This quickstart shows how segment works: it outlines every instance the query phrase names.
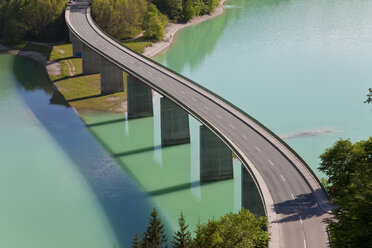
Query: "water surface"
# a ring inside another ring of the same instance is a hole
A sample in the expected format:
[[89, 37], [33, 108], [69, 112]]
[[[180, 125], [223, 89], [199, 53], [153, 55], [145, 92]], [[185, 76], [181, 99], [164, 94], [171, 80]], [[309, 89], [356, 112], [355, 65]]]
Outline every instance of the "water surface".
[[318, 175], [323, 176], [317, 169], [319, 162], [318, 155], [340, 138], [350, 138], [354, 141], [368, 138], [372, 133], [372, 106], [364, 103], [368, 90], [372, 85], [372, 74], [371, 70], [372, 54], [372, 1], [304, 0], [281, 1], [273, 0], [228, 0], [224, 15], [181, 31], [177, 36], [177, 41], [170, 49], [158, 56], [156, 60], [199, 83], [230, 101], [260, 121], [276, 133], [283, 136], [288, 143], [306, 160]]
[[1, 197], [0, 212], [0, 243], [2, 247], [28, 247], [32, 248], [47, 247], [121, 247], [128, 247], [135, 233], [142, 232], [154, 204], [148, 196], [114, 159], [94, 138], [73, 109], [51, 102], [53, 92], [44, 68], [32, 61], [8, 55], [0, 55], [0, 193]]

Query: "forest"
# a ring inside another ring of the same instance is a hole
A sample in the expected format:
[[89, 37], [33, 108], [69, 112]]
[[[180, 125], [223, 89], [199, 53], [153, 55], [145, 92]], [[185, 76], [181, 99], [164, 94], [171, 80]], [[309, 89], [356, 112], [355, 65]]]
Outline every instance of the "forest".
[[[169, 20], [173, 22], [186, 22], [196, 16], [210, 13], [218, 6], [219, 0], [92, 0], [92, 13], [94, 18], [98, 25], [115, 38], [121, 40], [130, 39], [142, 35], [148, 40], [157, 41], [162, 39], [165, 34], [164, 28], [168, 24]], [[64, 41], [68, 39], [68, 32], [64, 20], [64, 12], [67, 0], [2, 0], [0, 3], [0, 42], [6, 44], [15, 44], [21, 41], [26, 40], [45, 42], [49, 42]]]
[[332, 247], [341, 248], [372, 247], [372, 228], [371, 230], [372, 216], [371, 212], [372, 206], [372, 136], [368, 139], [353, 143], [349, 139], [345, 140], [341, 139], [328, 149], [320, 156], [321, 162], [319, 169], [327, 175], [328, 179], [323, 179], [326, 188], [331, 200], [336, 207], [333, 212], [333, 216], [327, 219], [331, 235]]

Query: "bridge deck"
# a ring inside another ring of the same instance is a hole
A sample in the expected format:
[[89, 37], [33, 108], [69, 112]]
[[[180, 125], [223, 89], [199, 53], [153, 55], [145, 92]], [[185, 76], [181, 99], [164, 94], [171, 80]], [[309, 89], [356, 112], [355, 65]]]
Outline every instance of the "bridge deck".
[[118, 44], [98, 28], [91, 18], [89, 6], [76, 6], [72, 5], [66, 9], [66, 21], [71, 31], [84, 43], [92, 49], [117, 65], [125, 71], [140, 79], [156, 91], [174, 101], [202, 123], [206, 125], [228, 145], [254, 176], [256, 183], [259, 187], [269, 221], [271, 236], [270, 247], [312, 247], [316, 248], [328, 247], [328, 239], [325, 226], [321, 221], [327, 216], [318, 205], [324, 206], [328, 204], [326, 197], [319, 184], [301, 161], [276, 139], [256, 123], [243, 114], [220, 99], [195, 84], [191, 81]]

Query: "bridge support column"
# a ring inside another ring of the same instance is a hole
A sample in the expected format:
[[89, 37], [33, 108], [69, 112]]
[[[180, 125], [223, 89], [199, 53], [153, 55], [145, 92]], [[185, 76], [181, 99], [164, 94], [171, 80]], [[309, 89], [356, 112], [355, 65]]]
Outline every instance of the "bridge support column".
[[251, 213], [259, 215], [264, 217], [265, 213], [262, 200], [261, 199], [259, 192], [254, 181], [252, 177], [243, 164], [241, 167], [241, 192], [242, 196], [241, 197], [242, 207], [249, 210]]
[[94, 51], [89, 47], [83, 43], [82, 46], [82, 68], [83, 74], [87, 75], [88, 74], [92, 74], [99, 73], [100, 71], [100, 55]]
[[122, 70], [110, 61], [103, 57], [101, 57], [100, 64], [100, 72], [101, 90], [101, 94], [108, 94], [117, 92], [124, 91], [123, 74]]
[[189, 116], [187, 112], [167, 98], [163, 97], [160, 102], [161, 112], [161, 133], [162, 145], [164, 146], [181, 144], [190, 143], [189, 120]]
[[72, 44], [73, 52], [73, 57], [81, 57], [82, 55], [82, 43], [69, 29], [69, 39]]
[[233, 166], [232, 153], [230, 149], [216, 135], [205, 126], [201, 126], [200, 129], [200, 181], [207, 181], [229, 179], [233, 178]]
[[131, 119], [136, 118], [153, 116], [152, 90], [146, 85], [140, 81], [136, 78], [128, 74], [127, 81], [127, 104], [128, 118]]

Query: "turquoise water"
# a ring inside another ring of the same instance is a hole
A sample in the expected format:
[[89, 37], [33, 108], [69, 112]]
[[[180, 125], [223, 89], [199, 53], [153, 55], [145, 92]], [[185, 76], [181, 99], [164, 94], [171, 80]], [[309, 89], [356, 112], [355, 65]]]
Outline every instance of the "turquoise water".
[[194, 80], [238, 106], [264, 124], [276, 133], [285, 137], [285, 141], [293, 147], [309, 164], [319, 176], [323, 176], [317, 169], [319, 162], [319, 155], [340, 138], [350, 138], [354, 141], [365, 139], [372, 135], [372, 106], [364, 103], [368, 90], [372, 85], [371, 63], [372, 59], [372, 1], [306, 0], [281, 1], [273, 0], [228, 0], [226, 7], [226, 13], [214, 19], [181, 31], [177, 37], [177, 42], [169, 49], [157, 57], [157, 61]]
[[190, 119], [191, 131], [191, 144], [180, 145], [161, 148], [160, 129], [160, 95], [154, 94], [154, 117], [126, 120], [122, 114], [108, 113], [89, 113], [84, 115], [84, 120], [91, 131], [105, 147], [121, 164], [124, 170], [132, 176], [155, 203], [157, 208], [161, 212], [163, 220], [172, 232], [178, 228], [178, 218], [182, 210], [190, 226], [190, 230], [195, 230], [196, 224], [205, 222], [210, 219], [219, 217], [230, 211], [238, 211], [241, 206], [240, 171], [240, 163], [234, 159], [234, 179], [200, 184], [199, 177], [199, 124], [196, 120]]
[[[134, 234], [142, 232], [151, 209], [157, 207], [169, 233], [175, 229], [179, 212], [183, 211], [192, 228], [195, 224], [240, 208], [240, 164], [234, 160], [235, 179], [199, 185], [199, 123], [191, 118], [191, 144], [160, 149], [159, 94], [154, 97], [155, 117], [127, 121], [122, 114], [91, 113], [84, 116], [89, 132], [73, 110], [51, 101], [52, 91], [41, 67], [27, 60], [1, 54], [0, 59], [0, 182], [0, 244], [9, 247], [117, 247], [128, 247]], [[267, 1], [229, 0], [224, 15], [180, 32], [173, 47], [155, 59], [204, 85], [237, 105], [279, 134], [316, 170], [321, 152], [340, 137], [356, 140], [365, 139], [372, 134], [372, 106], [363, 103], [368, 88], [372, 86], [372, 74], [370, 69], [372, 55], [372, 1], [331, 1], [325, 0]], [[92, 134], [102, 143], [106, 150], [101, 147]], [[310, 133], [316, 136], [303, 136]]]
[[43, 68], [34, 62], [21, 58], [0, 54], [0, 193], [1, 197], [0, 212], [0, 246], [16, 248], [25, 247], [35, 248], [46, 247], [98, 247], [128, 247], [135, 233], [142, 232], [154, 204], [136, 183], [100, 145], [87, 129], [73, 109], [54, 103], [50, 84]]

